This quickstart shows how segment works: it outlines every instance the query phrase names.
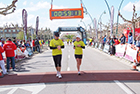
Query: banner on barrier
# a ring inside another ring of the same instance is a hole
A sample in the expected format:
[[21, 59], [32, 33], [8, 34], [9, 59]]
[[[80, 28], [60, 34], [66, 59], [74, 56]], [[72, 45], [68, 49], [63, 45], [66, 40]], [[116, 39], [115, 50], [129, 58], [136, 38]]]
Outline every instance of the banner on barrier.
[[92, 47], [94, 47], [94, 42], [92, 42]]
[[107, 53], [109, 52], [109, 45], [105, 44], [103, 51]]
[[95, 48], [97, 48], [98, 44], [99, 43], [95, 43]]
[[132, 49], [131, 46], [132, 45], [127, 45], [127, 48], [125, 58], [130, 61], [133, 62], [135, 61], [133, 60], [137, 60], [137, 50]]
[[115, 55], [119, 57], [123, 57], [124, 55], [125, 50], [126, 46], [127, 45], [123, 45], [119, 44], [120, 45], [116, 45], [116, 54]]
[[102, 44], [100, 42], [98, 49], [101, 50], [102, 50]]

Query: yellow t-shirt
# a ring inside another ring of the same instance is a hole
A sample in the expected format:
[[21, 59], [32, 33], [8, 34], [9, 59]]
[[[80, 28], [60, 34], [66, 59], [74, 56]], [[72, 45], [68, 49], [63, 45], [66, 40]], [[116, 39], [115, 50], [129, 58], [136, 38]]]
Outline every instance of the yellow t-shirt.
[[40, 39], [39, 42], [40, 46], [42, 44]]
[[67, 42], [69, 42], [69, 39], [67, 39]]
[[90, 39], [90, 42], [92, 42], [92, 39]]
[[[60, 39], [57, 40], [53, 39], [50, 41], [50, 47], [65, 46], [64, 45], [64, 44], [62, 40]], [[53, 48], [52, 53], [53, 56], [60, 55], [62, 54], [62, 50], [60, 49], [61, 50], [55, 49], [54, 50]]]
[[75, 49], [75, 55], [82, 55], [83, 53], [83, 51], [81, 47], [77, 47], [77, 45], [84, 46], [85, 46], [84, 42], [82, 41], [78, 41], [80, 42], [75, 41], [74, 43]]
[[72, 40], [69, 41], [72, 42]]

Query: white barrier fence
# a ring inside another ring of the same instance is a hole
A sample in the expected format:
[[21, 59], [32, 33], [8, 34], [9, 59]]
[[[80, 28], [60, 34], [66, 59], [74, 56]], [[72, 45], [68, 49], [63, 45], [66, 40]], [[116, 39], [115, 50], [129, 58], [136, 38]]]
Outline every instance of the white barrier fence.
[[[135, 46], [134, 45], [132, 49], [132, 45], [128, 44], [123, 44], [125, 45], [120, 44], [115, 46], [116, 48], [116, 52], [115, 56], [123, 58], [121, 57], [123, 57], [128, 60], [132, 62], [137, 61], [137, 58], [140, 58], [140, 57], [138, 54], [137, 56], [138, 52], [138, 48]], [[109, 50], [110, 46], [106, 44], [105, 45], [103, 49], [103, 52], [108, 53], [109, 53]], [[101, 50], [102, 50], [102, 44], [99, 44], [99, 45], [98, 49]], [[98, 44], [96, 42], [95, 44], [95, 48], [97, 48]], [[137, 57], [138, 55], [139, 57]]]
[[116, 48], [116, 54], [114, 54], [118, 57], [123, 57], [125, 52], [126, 46], [127, 45], [123, 45], [120, 44], [115, 46]]

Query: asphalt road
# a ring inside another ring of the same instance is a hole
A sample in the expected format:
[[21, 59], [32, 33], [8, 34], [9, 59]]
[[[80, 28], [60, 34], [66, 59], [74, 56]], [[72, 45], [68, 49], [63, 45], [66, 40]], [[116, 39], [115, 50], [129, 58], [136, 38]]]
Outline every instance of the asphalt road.
[[[130, 81], [126, 80], [122, 81], [116, 80], [115, 79], [112, 81], [91, 81], [71, 82], [64, 82], [58, 83], [60, 82], [54, 83], [42, 83], [26, 84], [12, 85], [4, 86], [0, 86], [0, 94], [140, 94], [140, 89], [139, 91], [140, 85], [140, 81]], [[124, 61], [113, 56], [113, 57], [110, 56], [96, 49], [90, 47], [86, 47], [86, 49], [84, 51], [82, 63], [81, 67], [81, 71], [104, 71], [109, 70], [110, 72], [115, 70], [118, 71], [124, 71], [130, 70], [131, 66], [128, 64], [127, 63], [129, 62]], [[33, 58], [17, 64], [18, 71], [16, 72], [11, 72], [11, 74], [14, 73], [14, 74], [37, 73], [49, 72], [53, 72], [57, 71], [55, 70], [51, 52], [51, 50], [46, 50], [46, 51], [40, 54], [35, 55]], [[77, 71], [76, 66], [76, 61], [74, 56], [74, 52], [73, 45], [67, 45], [66, 45], [64, 50], [63, 48], [62, 67], [62, 71], [65, 72], [69, 71], [69, 72], [73, 71]]]
[[[114, 57], [112, 57], [96, 49], [89, 47], [85, 47], [87, 48], [83, 50], [83, 58], [81, 67], [81, 71], [92, 70], [129, 70], [131, 67], [123, 63], [118, 60], [114, 59]], [[45, 72], [53, 72], [57, 71], [55, 69], [51, 50], [46, 50], [46, 51], [40, 54], [35, 55], [33, 58], [22, 62], [23, 63], [19, 63], [17, 67], [19, 69], [17, 73], [28, 73]], [[74, 56], [74, 52], [73, 45], [67, 45], [66, 44], [65, 49], [62, 50], [62, 71], [77, 71], [76, 64], [77, 64]]]

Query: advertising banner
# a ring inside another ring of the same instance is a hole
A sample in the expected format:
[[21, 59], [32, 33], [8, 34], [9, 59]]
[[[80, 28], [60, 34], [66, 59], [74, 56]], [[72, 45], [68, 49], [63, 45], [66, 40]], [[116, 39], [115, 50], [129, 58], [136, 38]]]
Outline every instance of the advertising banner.
[[98, 34], [97, 25], [97, 21], [95, 17], [94, 20], [94, 27], [96, 34], [96, 41], [98, 41]]
[[111, 16], [110, 20], [111, 24], [111, 31], [110, 36], [114, 35], [113, 34], [113, 30], [114, 18], [114, 7], [112, 5], [111, 10]]
[[139, 36], [140, 34], [140, 28], [136, 28], [135, 31], [136, 36]]
[[27, 12], [24, 8], [22, 11], [22, 16], [23, 24], [24, 36], [25, 41], [27, 41]]
[[98, 43], [95, 43], [95, 48], [99, 47], [98, 46]]
[[103, 51], [107, 53], [109, 52], [109, 45], [105, 44]]
[[101, 50], [102, 50], [102, 44], [100, 42], [98, 49]]
[[38, 33], [39, 21], [39, 17], [37, 15], [36, 22], [36, 37], [38, 37]]
[[133, 62], [135, 61], [133, 60], [137, 60], [137, 50], [132, 48], [132, 46], [128, 44], [127, 47], [125, 58], [130, 61]]
[[123, 45], [119, 44], [120, 45], [116, 45], [116, 54], [115, 55], [119, 57], [123, 57], [125, 52], [126, 46], [127, 45]]

